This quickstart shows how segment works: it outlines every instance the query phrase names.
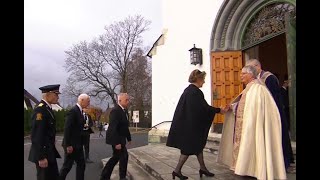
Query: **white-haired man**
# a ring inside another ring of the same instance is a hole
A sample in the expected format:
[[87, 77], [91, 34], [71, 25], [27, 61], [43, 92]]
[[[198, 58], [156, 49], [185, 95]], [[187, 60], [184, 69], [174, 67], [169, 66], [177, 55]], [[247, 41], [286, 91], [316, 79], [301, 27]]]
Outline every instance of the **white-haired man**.
[[55, 146], [56, 124], [56, 120], [52, 108], [51, 104], [56, 104], [58, 101], [60, 92], [59, 91], [60, 84], [53, 85], [49, 85], [38, 88], [42, 91], [42, 99], [34, 110], [32, 117], [31, 142], [32, 143], [29, 155], [28, 160], [36, 164], [37, 174], [37, 180], [56, 180], [59, 174], [58, 169], [56, 158], [61, 158]]
[[278, 78], [273, 74], [271, 72], [262, 70], [260, 61], [256, 59], [250, 59], [246, 61], [246, 65], [249, 65], [254, 67], [258, 73], [257, 78], [265, 84], [271, 93], [277, 105], [280, 115], [281, 119], [282, 135], [282, 143], [283, 153], [286, 170], [290, 171], [290, 162], [294, 160], [289, 133], [289, 128], [287, 121], [288, 121], [286, 117], [284, 112], [282, 99], [281, 90], [281, 86], [280, 86]]
[[275, 102], [267, 87], [256, 78], [257, 72], [253, 66], [244, 66], [240, 76], [241, 80], [246, 86], [239, 96], [234, 100], [232, 105], [233, 113], [230, 111], [226, 113], [219, 150], [219, 154], [217, 160], [227, 165], [238, 175], [255, 177], [260, 180], [286, 179], [286, 175], [281, 144], [281, 128], [280, 115]]
[[71, 169], [74, 162], [75, 161], [77, 165], [76, 170], [76, 180], [84, 180], [85, 162], [83, 147], [82, 134], [85, 122], [83, 114], [83, 109], [90, 105], [90, 97], [86, 94], [79, 95], [77, 104], [67, 113], [65, 122], [64, 133], [64, 138], [62, 143], [65, 153], [65, 157], [63, 165], [60, 171], [60, 180], [65, 180], [67, 175]]

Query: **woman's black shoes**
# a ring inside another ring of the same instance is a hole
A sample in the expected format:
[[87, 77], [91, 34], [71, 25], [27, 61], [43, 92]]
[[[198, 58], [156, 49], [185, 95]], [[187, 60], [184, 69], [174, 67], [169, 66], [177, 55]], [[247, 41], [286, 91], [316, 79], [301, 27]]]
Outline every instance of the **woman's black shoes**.
[[176, 176], [179, 178], [181, 179], [179, 180], [183, 179], [181, 180], [188, 179], [188, 177], [187, 176], [183, 176], [181, 172], [180, 173], [176, 173], [174, 170], [172, 173], [172, 177], [174, 180]]
[[207, 170], [205, 171], [200, 169], [199, 171], [200, 179], [202, 176], [203, 175], [210, 177], [212, 177], [216, 174], [210, 172]]

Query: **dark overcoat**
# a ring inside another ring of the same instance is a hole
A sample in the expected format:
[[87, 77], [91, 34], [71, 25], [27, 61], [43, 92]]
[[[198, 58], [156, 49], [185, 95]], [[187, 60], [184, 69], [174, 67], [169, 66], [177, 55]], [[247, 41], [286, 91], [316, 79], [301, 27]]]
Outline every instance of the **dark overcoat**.
[[220, 112], [220, 108], [216, 108], [209, 105], [204, 98], [204, 94], [196, 85], [190, 84], [184, 91], [180, 98], [174, 113], [174, 115], [168, 137], [166, 145], [172, 147], [180, 149], [182, 154], [189, 155], [196, 155], [202, 152], [205, 146], [207, 139], [209, 130], [215, 114]]
[[[276, 76], [275, 75], [271, 75], [266, 78], [265, 83], [267, 87], [271, 93], [275, 101], [279, 111], [281, 119], [282, 137], [282, 145], [284, 158], [285, 166], [287, 169], [290, 165], [290, 159], [292, 159], [293, 154], [291, 145], [291, 141], [290, 139], [288, 126], [286, 117], [284, 112], [282, 99], [281, 94], [281, 86], [280, 88], [279, 82]], [[262, 74], [265, 72], [263, 71], [260, 73]]]
[[131, 134], [129, 130], [129, 126], [128, 115], [127, 111], [122, 109], [119, 105], [117, 105], [110, 111], [109, 120], [110, 123], [106, 132], [106, 144], [115, 145], [120, 144], [124, 145], [126, 144], [126, 140], [129, 141], [131, 141]]
[[64, 132], [64, 137], [62, 142], [62, 146], [66, 148], [66, 147], [71, 146], [74, 148], [78, 148], [76, 149], [83, 148], [83, 143], [82, 138], [81, 136], [83, 131], [84, 125], [84, 118], [83, 114], [80, 109], [76, 104], [74, 107], [70, 109], [70, 110], [66, 115], [65, 119]]

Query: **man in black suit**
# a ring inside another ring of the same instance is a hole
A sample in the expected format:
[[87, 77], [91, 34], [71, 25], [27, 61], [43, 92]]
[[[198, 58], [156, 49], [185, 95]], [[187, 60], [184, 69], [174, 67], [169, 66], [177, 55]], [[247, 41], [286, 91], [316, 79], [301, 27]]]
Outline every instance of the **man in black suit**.
[[288, 128], [290, 132], [290, 123], [289, 108], [289, 101], [288, 88], [289, 82], [288, 84], [288, 79], [285, 79], [281, 88], [281, 92], [283, 104], [285, 114], [287, 118]]
[[93, 122], [90, 115], [88, 114], [88, 110], [87, 108], [83, 108], [84, 116], [85, 119], [84, 120], [85, 122], [82, 134], [84, 148], [85, 156], [85, 162], [88, 163], [94, 163], [92, 162], [94, 161], [90, 160], [89, 156], [90, 138], [90, 134], [94, 133], [91, 127], [93, 126]]
[[60, 92], [59, 91], [60, 85], [49, 85], [38, 88], [42, 91], [42, 99], [34, 110], [32, 117], [31, 141], [32, 145], [30, 150], [28, 160], [36, 164], [37, 174], [37, 180], [56, 180], [59, 175], [57, 163], [56, 158], [61, 158], [55, 146], [56, 122], [54, 114], [51, 107], [51, 104], [56, 104], [58, 101]]
[[126, 141], [130, 146], [131, 142], [131, 135], [128, 127], [129, 125], [127, 108], [129, 103], [129, 95], [126, 93], [120, 93], [118, 96], [118, 104], [111, 111], [109, 117], [110, 124], [106, 132], [106, 143], [112, 145], [113, 155], [106, 164], [102, 171], [100, 180], [109, 180], [115, 165], [119, 162], [119, 174], [121, 180], [126, 180], [127, 167], [128, 161], [128, 154], [126, 146]]
[[[289, 94], [288, 90], [289, 86], [288, 76], [285, 76], [285, 79], [281, 88], [281, 92], [283, 104], [283, 107], [284, 111], [287, 121], [289, 133], [290, 133], [290, 118], [289, 101]], [[295, 162], [293, 153], [292, 148], [289, 152], [290, 163], [294, 163]]]
[[77, 165], [76, 170], [76, 180], [84, 180], [85, 162], [84, 158], [83, 145], [82, 137], [81, 137], [85, 123], [83, 113], [83, 108], [86, 108], [90, 103], [90, 97], [86, 94], [81, 94], [78, 98], [78, 103], [67, 113], [66, 118], [64, 130], [64, 138], [62, 143], [65, 153], [65, 157], [63, 165], [60, 171], [60, 180], [64, 180], [71, 169], [74, 162], [75, 161]]

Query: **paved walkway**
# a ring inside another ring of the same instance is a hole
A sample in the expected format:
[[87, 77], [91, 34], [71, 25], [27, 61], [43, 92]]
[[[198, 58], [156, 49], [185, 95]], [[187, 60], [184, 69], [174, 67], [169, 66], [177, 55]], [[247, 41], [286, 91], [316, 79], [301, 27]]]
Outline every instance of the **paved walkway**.
[[[180, 154], [180, 150], [173, 148], [165, 146], [165, 144], [148, 144], [150, 145], [135, 148], [128, 150], [130, 158], [159, 180], [172, 180], [172, 176], [171, 174], [175, 167], [179, 158]], [[216, 163], [216, 157], [218, 156], [213, 153], [208, 152], [204, 152], [204, 157], [207, 168], [212, 172], [215, 173], [215, 176], [211, 178], [207, 177], [201, 179], [239, 180], [243, 180], [256, 179], [254, 178], [237, 176], [230, 170], [226, 166]], [[189, 157], [182, 169], [182, 174], [188, 176], [190, 180], [200, 179], [199, 174], [199, 165], [196, 156], [189, 156]], [[287, 174], [287, 180], [296, 180], [296, 174]]]

